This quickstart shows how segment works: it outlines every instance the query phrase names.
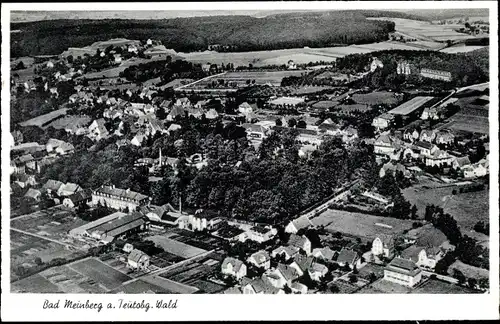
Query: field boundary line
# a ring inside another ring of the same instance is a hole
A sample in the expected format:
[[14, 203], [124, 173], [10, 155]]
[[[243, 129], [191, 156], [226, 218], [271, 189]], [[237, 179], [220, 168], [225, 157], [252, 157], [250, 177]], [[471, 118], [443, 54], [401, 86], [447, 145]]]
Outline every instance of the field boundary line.
[[181, 86], [174, 89], [174, 91], [180, 90], [184, 88], [188, 87], [203, 81], [216, 77], [221, 76], [227, 73], [228, 72], [224, 72], [217, 74], [205, 77], [205, 78], [200, 79], [188, 84], [184, 85]]

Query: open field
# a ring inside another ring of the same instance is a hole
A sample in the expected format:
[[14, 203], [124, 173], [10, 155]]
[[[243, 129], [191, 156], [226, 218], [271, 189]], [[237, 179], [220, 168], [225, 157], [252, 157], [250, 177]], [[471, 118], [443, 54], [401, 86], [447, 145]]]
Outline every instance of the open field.
[[355, 112], [367, 112], [371, 110], [371, 107], [367, 105], [363, 104], [353, 104], [349, 105], [341, 104], [343, 105], [339, 105], [335, 106], [335, 110], [340, 110], [342, 113], [347, 114]]
[[472, 266], [464, 263], [459, 260], [457, 260], [449, 267], [448, 272], [451, 275], [453, 275], [455, 269], [458, 270], [463, 273], [465, 277], [470, 278], [474, 278], [478, 279], [483, 278], [489, 278], [489, 272], [488, 270]]
[[164, 288], [160, 286], [147, 282], [143, 280], [136, 280], [125, 284], [119, 287], [112, 291], [112, 293], [116, 293], [121, 294], [119, 293], [134, 294], [144, 294], [148, 293], [159, 294], [168, 294], [173, 292]]
[[380, 279], [364, 287], [360, 290], [355, 293], [364, 294], [378, 294], [385, 293], [406, 294], [411, 291], [411, 288], [400, 285], [383, 279]]
[[67, 111], [67, 109], [66, 108], [62, 108], [43, 115], [38, 116], [23, 122], [19, 123], [19, 125], [24, 127], [27, 126], [36, 126], [41, 127], [58, 118], [65, 115]]
[[34, 68], [34, 59], [31, 57], [22, 57], [11, 60], [10, 65], [11, 69], [15, 67], [21, 60], [26, 68], [26, 69], [17, 70], [15, 71], [11, 70], [11, 74], [12, 76], [16, 75], [16, 78], [13, 78], [13, 81], [18, 82], [25, 82], [31, 80], [35, 77]]
[[[365, 214], [329, 209], [316, 217], [311, 219], [312, 223], [318, 226], [324, 225], [328, 232], [337, 232], [371, 240], [375, 238], [377, 234], [396, 234], [412, 228], [412, 221], [408, 220], [401, 220], [393, 218], [376, 216]], [[392, 227], [392, 228], [376, 225], [379, 224], [384, 224]]]
[[61, 205], [59, 205], [54, 207], [36, 212], [17, 218], [11, 220], [11, 227], [53, 239], [59, 240], [62, 242], [70, 242], [67, 236], [68, 231], [87, 223], [79, 218], [75, 217], [74, 213]]
[[18, 281], [12, 284], [11, 288], [12, 292], [48, 293], [62, 292], [65, 293], [106, 293], [108, 290], [99, 282], [94, 279], [79, 273], [72, 269], [67, 265], [53, 267], [44, 271], [24, 279]]
[[362, 94], [356, 93], [352, 95], [352, 99], [358, 104], [371, 105], [379, 105], [381, 104], [394, 105], [400, 102], [393, 92], [382, 91], [373, 92]]
[[399, 18], [379, 17], [381, 18], [367, 18], [372, 19], [392, 21], [396, 24], [395, 28], [396, 32], [400, 33], [419, 40], [441, 42], [445, 42], [448, 40], [459, 40], [475, 38], [474, 36], [457, 32], [453, 30], [463, 26], [455, 25], [438, 25], [425, 21], [421, 21]]
[[384, 275], [384, 266], [382, 265], [371, 263], [369, 263], [359, 269], [359, 272], [358, 277], [368, 280], [371, 273], [375, 274], [378, 278], [382, 278]]
[[178, 256], [184, 258], [190, 258], [205, 252], [207, 251], [181, 242], [168, 238], [159, 235], [155, 235], [147, 238], [147, 239], [152, 241], [156, 244], [161, 247], [167, 252]]
[[488, 189], [476, 192], [460, 193], [456, 195], [452, 195], [452, 191], [457, 187], [431, 188], [427, 189], [419, 186], [413, 186], [402, 191], [405, 198], [412, 204], [416, 204], [419, 215], [423, 216], [425, 210], [425, 206], [432, 204], [443, 207], [445, 212], [453, 216], [456, 220], [464, 233], [468, 233], [479, 220], [489, 221], [489, 196]]
[[464, 287], [456, 285], [443, 281], [435, 279], [429, 279], [418, 287], [410, 291], [410, 293], [415, 294], [457, 294], [474, 293], [478, 293], [477, 291]]
[[464, 53], [476, 50], [487, 47], [489, 46], [472, 46], [460, 45], [456, 45], [458, 46], [449, 47], [441, 50], [439, 51], [452, 54], [457, 53]]
[[164, 58], [149, 59], [143, 58], [139, 58], [135, 57], [124, 61], [118, 66], [114, 67], [104, 70], [95, 72], [87, 73], [78, 78], [95, 79], [101, 79], [114, 78], [119, 77], [119, 74], [124, 71], [128, 67], [141, 64], [146, 63], [157, 60], [164, 60]]
[[68, 249], [63, 245], [40, 238], [10, 230], [11, 241], [10, 245], [11, 259], [11, 278], [14, 279], [18, 278], [16, 270], [17, 267], [22, 267], [26, 269], [37, 267], [35, 259], [40, 258], [43, 265], [55, 259], [62, 259], [71, 260], [76, 258], [80, 255], [79, 253]]
[[130, 277], [112, 268], [96, 259], [90, 258], [71, 264], [70, 268], [85, 276], [86, 276], [101, 284], [110, 290], [114, 289], [121, 285], [122, 283], [131, 279]]
[[483, 117], [471, 116], [460, 114], [456, 114], [451, 118], [449, 123], [446, 123], [444, 127], [458, 131], [463, 131], [482, 134], [489, 134], [489, 125], [488, 118]]
[[66, 116], [55, 120], [46, 125], [45, 128], [52, 127], [56, 129], [64, 129], [69, 126], [72, 125], [80, 125], [83, 127], [88, 126], [91, 122], [92, 121], [90, 117], [86, 116], [77, 116], [71, 115], [73, 116]]
[[173, 294], [191, 294], [198, 291], [198, 288], [193, 287], [177, 282], [170, 280], [166, 278], [154, 275], [155, 276], [147, 276], [141, 279], [141, 280], [145, 282], [159, 287]]

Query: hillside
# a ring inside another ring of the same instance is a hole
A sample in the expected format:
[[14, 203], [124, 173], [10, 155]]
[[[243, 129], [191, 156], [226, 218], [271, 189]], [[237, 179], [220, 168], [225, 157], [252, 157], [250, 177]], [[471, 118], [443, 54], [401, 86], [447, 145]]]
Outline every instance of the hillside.
[[232, 51], [246, 51], [280, 49], [302, 47], [324, 47], [339, 44], [360, 44], [386, 40], [389, 32], [394, 31], [394, 22], [368, 20], [365, 16], [376, 14], [372, 11], [363, 13], [352, 11], [332, 11], [330, 12], [318, 12], [282, 14], [258, 18], [247, 16], [226, 16], [196, 17], [154, 20], [130, 20], [124, 19], [80, 20], [76, 19], [52, 20], [18, 23], [11, 23], [11, 29], [21, 31], [12, 35], [11, 53], [13, 57], [42, 54], [60, 54], [69, 47], [80, 47], [89, 45], [94, 42], [115, 38], [140, 39], [154, 38], [162, 41], [165, 46], [180, 52], [187, 52], [205, 50], [211, 44], [232, 45]]

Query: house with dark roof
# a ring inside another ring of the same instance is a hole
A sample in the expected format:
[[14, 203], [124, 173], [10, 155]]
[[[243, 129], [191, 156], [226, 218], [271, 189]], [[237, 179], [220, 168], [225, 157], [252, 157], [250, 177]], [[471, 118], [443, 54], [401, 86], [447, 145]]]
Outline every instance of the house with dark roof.
[[58, 195], [60, 188], [64, 187], [64, 183], [60, 181], [49, 179], [42, 187], [49, 195], [52, 194]]
[[292, 246], [281, 246], [271, 251], [271, 256], [274, 258], [280, 257], [286, 259], [284, 260], [288, 260], [292, 258], [299, 252], [299, 248]]
[[245, 276], [246, 276], [247, 272], [247, 268], [245, 264], [241, 261], [235, 258], [230, 257], [226, 257], [222, 263], [221, 268], [222, 275], [223, 274], [228, 276], [232, 276], [239, 280]]
[[455, 157], [452, 162], [452, 168], [457, 169], [462, 169], [471, 165], [471, 163], [468, 156], [463, 156], [465, 157]]
[[347, 265], [349, 268], [353, 269], [355, 266], [359, 268], [361, 264], [361, 261], [359, 256], [357, 252], [353, 250], [344, 248], [340, 252], [337, 258], [336, 263], [343, 267]]
[[296, 269], [299, 275], [300, 276], [301, 276], [306, 272], [308, 271], [311, 266], [314, 262], [314, 258], [311, 256], [305, 256], [301, 254], [296, 254], [290, 266]]
[[31, 188], [30, 187], [26, 193], [25, 193], [24, 197], [31, 199], [36, 202], [37, 202], [40, 200], [41, 196], [41, 192], [38, 190]]
[[243, 294], [285, 294], [284, 290], [276, 287], [272, 285], [268, 278], [264, 274], [263, 276], [255, 279], [251, 280], [247, 278], [243, 278], [242, 282], [242, 286]]
[[83, 190], [84, 189], [77, 184], [68, 182], [59, 188], [58, 193], [59, 196], [63, 197], [72, 195], [75, 193]]
[[130, 268], [140, 270], [146, 270], [149, 266], [150, 261], [150, 257], [145, 253], [137, 249], [133, 249], [128, 256], [127, 260], [127, 264]]
[[85, 189], [87, 190], [82, 190], [74, 193], [63, 199], [63, 205], [69, 208], [76, 208], [82, 205], [89, 204], [90, 204], [92, 197], [92, 191], [89, 189]]
[[270, 268], [270, 256], [268, 252], [264, 250], [259, 250], [251, 255], [247, 260], [248, 263], [252, 264], [258, 268], [261, 268], [266, 270]]
[[313, 249], [312, 254], [316, 259], [318, 259], [330, 262], [331, 261], [332, 261], [335, 255], [335, 251], [334, 251], [329, 247], [324, 247], [322, 248], [317, 248]]
[[300, 277], [299, 273], [294, 267], [280, 263], [276, 268], [264, 274], [264, 275], [271, 283], [275, 287], [281, 289], [286, 285], [289, 287], [291, 286], [293, 281], [294, 281]]
[[314, 262], [313, 262], [311, 266], [307, 269], [310, 278], [315, 281], [321, 281], [321, 280], [328, 272], [328, 267], [320, 263]]
[[412, 287], [419, 283], [422, 279], [422, 271], [413, 261], [405, 259], [399, 258], [395, 258], [384, 268], [384, 280], [390, 281], [404, 286]]
[[295, 234], [291, 234], [287, 245], [292, 246], [305, 251], [307, 255], [311, 255], [311, 243], [309, 239], [305, 236], [304, 235], [300, 236]]

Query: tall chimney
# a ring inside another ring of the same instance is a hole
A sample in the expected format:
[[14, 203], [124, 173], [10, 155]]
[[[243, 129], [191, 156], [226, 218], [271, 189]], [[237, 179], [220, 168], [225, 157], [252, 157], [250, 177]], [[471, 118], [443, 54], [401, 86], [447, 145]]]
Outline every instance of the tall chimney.
[[180, 195], [179, 197], [179, 213], [183, 214], [182, 213], [182, 203]]

